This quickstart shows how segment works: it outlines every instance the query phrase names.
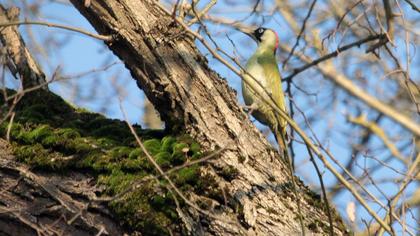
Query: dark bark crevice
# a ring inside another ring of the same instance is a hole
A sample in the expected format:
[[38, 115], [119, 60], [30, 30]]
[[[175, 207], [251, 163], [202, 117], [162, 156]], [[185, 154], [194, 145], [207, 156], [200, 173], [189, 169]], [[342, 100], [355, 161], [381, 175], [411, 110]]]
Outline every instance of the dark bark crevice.
[[[305, 226], [310, 225], [315, 220], [325, 221], [327, 218], [324, 210], [312, 206], [306, 197], [301, 197], [302, 213], [296, 210], [296, 197], [286, 190], [291, 178], [285, 164], [261, 134], [240, 111], [236, 98], [236, 93], [231, 90], [224, 79], [222, 79], [208, 67], [206, 61], [196, 48], [190, 36], [179, 37], [185, 31], [173, 19], [158, 7], [154, 1], [143, 0], [138, 2], [105, 0], [94, 2], [86, 9], [80, 1], [72, 0], [73, 5], [86, 17], [99, 33], [104, 34], [115, 33], [118, 40], [110, 44], [110, 49], [124, 62], [139, 86], [160, 113], [169, 128], [186, 132], [195, 138], [208, 152], [229, 145], [222, 155], [211, 162], [213, 166], [228, 166], [236, 170], [238, 174], [230, 181], [224, 181], [220, 178], [220, 185], [225, 187], [229, 200], [235, 207], [228, 211], [219, 212], [221, 217], [235, 221], [241, 219], [247, 226], [230, 225], [220, 220], [208, 219], [209, 225], [206, 229], [209, 234], [230, 234], [230, 229], [235, 228], [234, 232], [245, 232], [261, 234], [286, 234], [299, 231], [296, 214], [310, 215], [315, 217], [305, 218]], [[112, 21], [108, 19], [109, 13], [102, 12], [104, 5], [115, 14]], [[304, 185], [299, 182], [299, 193], [310, 193]], [[275, 215], [281, 212], [285, 214], [280, 217]], [[133, 45], [128, 47], [120, 45]]]
[[[216, 180], [215, 188], [220, 188], [220, 196], [190, 196], [198, 204], [206, 197], [215, 206], [210, 208], [211, 212], [216, 218], [187, 209], [188, 214], [178, 214], [192, 234], [222, 235], [254, 234], [261, 235], [287, 235], [299, 233], [298, 213], [304, 215], [305, 228], [310, 232], [321, 235], [328, 233], [328, 228], [320, 226], [327, 221], [326, 213], [313, 194], [304, 184], [298, 181], [298, 192], [303, 196], [298, 199], [292, 194], [287, 166], [278, 154], [241, 111], [236, 100], [236, 94], [220, 76], [209, 68], [205, 59], [195, 47], [194, 42], [174, 20], [158, 7], [154, 0], [133, 1], [129, 0], [104, 0], [92, 1], [91, 6], [86, 8], [81, 0], [70, 0], [73, 4], [100, 34], [113, 35], [114, 41], [106, 42], [111, 50], [121, 59], [137, 83], [157, 109], [169, 130], [188, 134], [198, 141], [206, 152], [212, 152], [221, 148], [226, 148], [206, 167], [201, 168]], [[16, 162], [5, 141], [0, 139], [0, 150], [5, 150], [4, 158], [0, 153], [0, 174], [6, 176], [0, 184], [7, 190], [1, 193], [14, 200], [18, 207], [34, 214], [18, 215], [9, 212], [5, 214], [12, 225], [17, 219], [24, 230], [36, 232], [43, 225], [49, 225], [59, 232], [70, 232], [74, 235], [89, 235], [101, 232], [104, 226], [108, 235], [120, 235], [125, 232], [112, 217], [107, 208], [99, 204], [94, 204], [91, 200], [99, 191], [94, 183], [85, 180], [93, 178], [86, 173], [70, 172], [63, 175], [31, 171], [27, 165]], [[342, 223], [338, 216], [335, 222], [336, 235], [346, 234]], [[86, 206], [89, 206], [70, 225], [68, 221], [74, 217]], [[13, 210], [10, 202], [0, 200], [0, 203]], [[32, 217], [38, 220], [37, 224], [24, 223]], [[297, 212], [296, 201], [301, 201], [302, 211]], [[12, 184], [21, 188], [20, 194], [16, 192]], [[31, 210], [27, 207], [40, 205]], [[7, 172], [17, 173], [8, 176]]]

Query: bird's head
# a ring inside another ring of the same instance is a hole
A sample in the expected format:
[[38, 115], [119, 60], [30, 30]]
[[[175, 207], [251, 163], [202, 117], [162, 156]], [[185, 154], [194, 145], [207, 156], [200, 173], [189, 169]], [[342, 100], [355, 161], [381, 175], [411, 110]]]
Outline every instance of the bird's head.
[[252, 38], [257, 42], [260, 48], [265, 48], [273, 50], [275, 52], [278, 47], [279, 43], [279, 38], [277, 34], [274, 30], [262, 27], [261, 27], [254, 30], [253, 31], [249, 30], [247, 32], [243, 31], [245, 33]]

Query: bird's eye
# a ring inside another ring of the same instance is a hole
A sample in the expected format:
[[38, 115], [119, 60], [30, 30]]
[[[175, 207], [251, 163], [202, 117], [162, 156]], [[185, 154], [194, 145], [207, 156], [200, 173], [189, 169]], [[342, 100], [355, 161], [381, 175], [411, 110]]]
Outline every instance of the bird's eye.
[[264, 31], [264, 29], [260, 28], [259, 31], [259, 33], [263, 33]]

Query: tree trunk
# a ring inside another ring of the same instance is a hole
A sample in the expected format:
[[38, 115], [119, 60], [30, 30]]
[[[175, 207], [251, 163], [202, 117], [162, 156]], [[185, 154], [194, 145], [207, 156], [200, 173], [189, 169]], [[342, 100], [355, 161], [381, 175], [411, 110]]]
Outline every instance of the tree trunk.
[[[109, 48], [124, 62], [139, 86], [160, 113], [161, 117], [166, 123], [166, 127], [175, 132], [186, 132], [198, 141], [206, 151], [213, 151], [228, 146], [211, 164], [206, 171], [217, 178], [226, 195], [227, 203], [214, 201], [223, 206], [212, 212], [217, 218], [205, 214], [200, 216], [200, 227], [206, 234], [223, 235], [242, 235], [247, 233], [261, 235], [291, 235], [300, 233], [299, 214], [303, 217], [305, 230], [315, 233], [328, 234], [328, 222], [325, 210], [311, 191], [298, 181], [298, 199], [294, 195], [291, 189], [291, 177], [285, 163], [274, 149], [241, 111], [236, 100], [236, 94], [219, 75], [208, 68], [206, 60], [198, 51], [191, 36], [165, 12], [152, 0], [103, 0], [93, 1], [87, 9], [81, 0], [71, 0], [72, 4], [82, 13], [100, 34], [115, 36], [113, 41], [108, 43]], [[335, 234], [346, 234], [342, 223], [337, 216], [334, 223]], [[234, 170], [236, 174], [226, 179], [219, 173], [226, 168]], [[297, 200], [301, 201], [301, 213], [297, 209]]]
[[15, 157], [12, 153], [12, 148], [6, 140], [0, 138], [0, 185], [1, 189], [0, 194], [0, 235], [22, 236], [31, 235], [75, 235], [79, 236], [90, 235], [123, 235], [125, 232], [109, 211], [106, 205], [95, 202], [92, 198], [100, 189], [96, 186], [92, 176], [78, 172], [68, 172], [65, 176], [60, 173], [36, 172], [32, 171], [28, 165], [17, 162]]

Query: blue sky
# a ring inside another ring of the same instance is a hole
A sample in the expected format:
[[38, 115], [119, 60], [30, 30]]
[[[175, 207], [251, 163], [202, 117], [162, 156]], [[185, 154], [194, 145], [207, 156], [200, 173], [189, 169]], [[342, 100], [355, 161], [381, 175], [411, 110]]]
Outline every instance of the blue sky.
[[[117, 63], [105, 71], [91, 73], [85, 76], [59, 82], [51, 83], [50, 89], [78, 106], [84, 107], [92, 111], [100, 112], [111, 118], [122, 119], [118, 97], [122, 98], [124, 107], [128, 114], [130, 122], [142, 124], [142, 107], [144, 96], [135, 83], [123, 65], [106, 47], [101, 41], [80, 34], [58, 29], [39, 26], [26, 27], [20, 27], [25, 39], [36, 38], [40, 43], [54, 35], [57, 44], [64, 43], [53, 47], [46, 53], [47, 57], [37, 54], [42, 67], [50, 79], [55, 70], [59, 67], [63, 75], [72, 77], [113, 63]], [[320, 111], [312, 108], [333, 96], [352, 103], [359, 103], [340, 90], [331, 92], [331, 83], [326, 80], [313, 69], [296, 77], [296, 83], [304, 85], [308, 92], [319, 94], [313, 97], [294, 89], [294, 96], [299, 107], [303, 108], [306, 115], [316, 114], [322, 122], [316, 122], [312, 128], [319, 138], [343, 164], [350, 154], [348, 142], [352, 137], [345, 136], [342, 131], [358, 129], [346, 122], [344, 113], [356, 114], [354, 109], [348, 108], [348, 104], [340, 102], [325, 107], [325, 112], [317, 114]], [[233, 32], [222, 26], [210, 25], [209, 29], [220, 45], [228, 52], [237, 53], [242, 62], [251, 55], [256, 46], [249, 37], [237, 32]], [[93, 28], [75, 9], [70, 6], [58, 3], [44, 5], [41, 9], [43, 17], [33, 19], [69, 25], [94, 32]], [[268, 27], [275, 29], [279, 33], [281, 43], [293, 44], [296, 38], [281, 16], [277, 13], [272, 16], [256, 16], [247, 18], [246, 23]], [[228, 80], [229, 84], [238, 91], [238, 100], [242, 102], [239, 77], [208, 55], [208, 54], [198, 42], [199, 49], [207, 56], [210, 66], [221, 75]], [[310, 163], [304, 162], [307, 158], [306, 148], [302, 145], [296, 144], [296, 163], [300, 163], [298, 171], [304, 173], [303, 178], [317, 185], [318, 180]], [[228, 11], [229, 6], [218, 4], [212, 9], [212, 13], [233, 19], [243, 19], [246, 14], [240, 12]], [[349, 193], [344, 193], [334, 200], [340, 212], [344, 213], [346, 204], [353, 199]], [[401, 132], [400, 128], [395, 126], [391, 121], [384, 119], [386, 130], [392, 133]], [[324, 178], [327, 184], [336, 182], [330, 173], [324, 171]], [[356, 72], [361, 65], [350, 61], [348, 70]], [[360, 165], [372, 166], [377, 163], [372, 159], [366, 158]], [[390, 184], [385, 184], [380, 186], [387, 191], [394, 191], [396, 185]], [[326, 35], [331, 26], [327, 23], [323, 23], [321, 35]], [[361, 83], [372, 94], [380, 94], [374, 87]], [[306, 126], [302, 116], [298, 114], [296, 119], [301, 126]], [[289, 62], [290, 66], [295, 67], [301, 62], [293, 58]], [[412, 68], [411, 75], [418, 75], [420, 70], [420, 66]], [[391, 177], [381, 172], [373, 175], [378, 178]], [[236, 52], [226, 34], [241, 50]], [[386, 157], [387, 153], [371, 152], [378, 157]], [[404, 169], [399, 162], [394, 161], [389, 164]], [[336, 45], [333, 41], [328, 44], [329, 49], [334, 50]], [[414, 58], [413, 64], [420, 65], [420, 60], [418, 56]], [[370, 76], [379, 76], [373, 70], [365, 73]], [[360, 217], [367, 217], [366, 213], [360, 208]], [[8, 86], [16, 85], [16, 81], [8, 80]], [[376, 138], [371, 142], [380, 146], [381, 142]], [[398, 39], [395, 44], [402, 45], [405, 41]], [[279, 59], [283, 61], [286, 55], [279, 53]], [[30, 44], [31, 48], [36, 52], [36, 44]], [[362, 46], [351, 50], [365, 50]], [[266, 129], [263, 125], [257, 124], [260, 129]], [[27, 29], [33, 29], [33, 36]], [[378, 83], [374, 79], [368, 83]], [[379, 193], [375, 188], [371, 188], [374, 192]], [[398, 52], [404, 49], [394, 49]], [[283, 71], [284, 76], [289, 74]], [[374, 117], [371, 112], [369, 116]]]

